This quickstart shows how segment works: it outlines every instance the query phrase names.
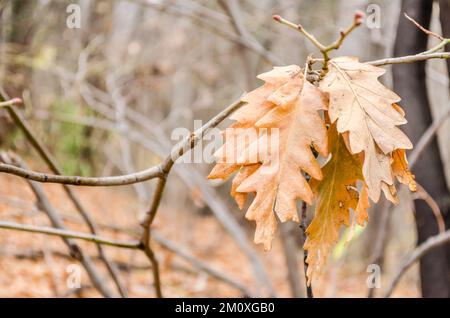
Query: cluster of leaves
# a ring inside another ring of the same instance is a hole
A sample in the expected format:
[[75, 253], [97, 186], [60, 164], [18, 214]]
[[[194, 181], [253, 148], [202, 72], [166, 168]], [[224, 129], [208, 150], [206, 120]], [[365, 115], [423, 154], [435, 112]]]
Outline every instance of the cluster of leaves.
[[[258, 76], [265, 84], [242, 97], [246, 104], [231, 116], [236, 121], [227, 130], [225, 143], [216, 153], [218, 161], [208, 177], [226, 179], [236, 172], [232, 185], [231, 194], [242, 210], [249, 193], [256, 194], [246, 213], [246, 218], [256, 222], [255, 243], [263, 243], [266, 250], [270, 249], [278, 221], [300, 221], [297, 209], [297, 200], [302, 200], [310, 205], [315, 204], [315, 215], [307, 230], [307, 238], [304, 247], [308, 252], [308, 282], [322, 270], [331, 248], [338, 239], [341, 226], [355, 224], [364, 225], [368, 219], [369, 198], [374, 202], [378, 201], [382, 192], [391, 202], [398, 203], [395, 180], [408, 185], [413, 192], [416, 186], [406, 160], [405, 149], [411, 149], [412, 145], [408, 137], [397, 127], [406, 123], [404, 111], [396, 104], [401, 98], [380, 83], [377, 79], [386, 72], [381, 68], [362, 63], [352, 57], [339, 57], [329, 61], [329, 71], [315, 86], [308, 81], [299, 66], [276, 67], [271, 71]], [[276, 132], [277, 142], [275, 146], [269, 142]], [[246, 142], [235, 142], [239, 137]], [[248, 132], [257, 129], [257, 134]]]

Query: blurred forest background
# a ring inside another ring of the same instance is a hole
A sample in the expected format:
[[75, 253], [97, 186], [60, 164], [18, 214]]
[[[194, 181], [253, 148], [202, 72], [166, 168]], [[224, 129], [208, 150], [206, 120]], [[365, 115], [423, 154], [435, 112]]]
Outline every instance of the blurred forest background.
[[[192, 129], [194, 120], [208, 120], [241, 95], [259, 85], [256, 75], [268, 70], [274, 65], [303, 64], [308, 54], [317, 50], [294, 31], [272, 21], [272, 15], [277, 14], [302, 25], [327, 44], [336, 38], [340, 28], [352, 22], [354, 10], [359, 9], [369, 15], [379, 8], [380, 28], [361, 27], [351, 34], [337, 54], [357, 56], [363, 61], [393, 56], [398, 24], [401, 19], [402, 1], [248, 0], [244, 1], [188, 0], [0, 0], [0, 86], [12, 97], [21, 97], [25, 103], [21, 111], [33, 129], [46, 145], [66, 175], [105, 176], [131, 173], [155, 165], [165, 156], [176, 141], [169, 138], [176, 127]], [[153, 230], [155, 251], [160, 264], [162, 285], [166, 297], [293, 296], [305, 296], [300, 231], [297, 224], [282, 224], [272, 251], [266, 253], [252, 242], [254, 223], [244, 220], [244, 214], [229, 197], [230, 184], [206, 181], [210, 163], [176, 164], [168, 183]], [[418, 238], [414, 210], [414, 197], [402, 190], [403, 202], [392, 209], [383, 203], [372, 209], [368, 226], [357, 230], [351, 241], [345, 244], [345, 233], [333, 252], [323, 277], [312, 286], [317, 297], [366, 297], [369, 292], [366, 282], [368, 276], [367, 265], [382, 262], [382, 289], [405, 257], [415, 248]], [[76, 264], [59, 238], [27, 233], [0, 230], [0, 297], [82, 297], [101, 296], [83, 271], [81, 288], [68, 288], [69, 264]], [[110, 188], [73, 188], [97, 224], [101, 234], [118, 239], [138, 237], [140, 216], [147, 210], [155, 184], [151, 181], [126, 187]], [[35, 225], [50, 225], [27, 182], [17, 177], [0, 174], [0, 219]], [[138, 251], [105, 247], [104, 252], [112, 260], [128, 296], [155, 296], [148, 261]], [[4, 110], [0, 110], [0, 142], [2, 151], [13, 150], [36, 171], [49, 171]], [[427, 61], [426, 80], [433, 118], [441, 116], [449, 105], [449, 83], [445, 60]], [[42, 189], [69, 229], [88, 231], [61, 186], [45, 184]], [[417, 264], [403, 277], [393, 296], [421, 297], [421, 276]], [[437, 137], [443, 168], [440, 174], [444, 181], [450, 179], [450, 120], [440, 127]], [[90, 255], [111, 289], [115, 287], [93, 244], [83, 242], [79, 245]], [[81, 7], [81, 28], [66, 27], [67, 7], [74, 2]], [[442, 35], [439, 2], [429, 1], [432, 30]], [[429, 190], [439, 204], [448, 207], [448, 190], [443, 194]], [[381, 79], [389, 87], [393, 87], [393, 75], [389, 72]], [[438, 44], [437, 39], [429, 38], [428, 47]], [[408, 104], [402, 103], [410, 120]], [[415, 5], [422, 1], [403, 1]], [[448, 246], [443, 251], [450, 254]]]

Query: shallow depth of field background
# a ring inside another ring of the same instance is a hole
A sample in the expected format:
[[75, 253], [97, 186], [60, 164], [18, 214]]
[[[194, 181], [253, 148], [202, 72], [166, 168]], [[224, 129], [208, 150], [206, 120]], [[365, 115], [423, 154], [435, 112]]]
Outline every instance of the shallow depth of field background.
[[[22, 97], [25, 103], [24, 114], [68, 175], [101, 176], [125, 174], [157, 164], [175, 142], [170, 137], [173, 130], [179, 127], [193, 128], [194, 119], [206, 121], [241, 95], [259, 85], [256, 75], [272, 68], [266, 58], [236, 43], [237, 36], [223, 8], [214, 0], [121, 1], [79, 0], [82, 20], [80, 30], [66, 27], [66, 6], [75, 1], [33, 0], [18, 13], [12, 11], [13, 1], [2, 0], [0, 4], [0, 84], [12, 96]], [[297, 256], [302, 289], [303, 275], [300, 229], [288, 224], [283, 230], [295, 248], [286, 248], [279, 236], [270, 253], [253, 244], [254, 224], [244, 219], [244, 214], [229, 197], [230, 183], [209, 182], [205, 177], [212, 165], [203, 163], [178, 164], [170, 176], [153, 231], [217, 270], [233, 277], [254, 291], [267, 296], [267, 290], [258, 286], [250, 260], [214, 213], [213, 209], [223, 209], [236, 220], [246, 236], [245, 245], [254, 250], [262, 262], [278, 296], [293, 296], [286, 261], [286, 251]], [[295, 31], [271, 21], [272, 14], [278, 14], [302, 25], [325, 43], [335, 40], [340, 28], [351, 23], [354, 9], [365, 11], [370, 3], [380, 6], [381, 28], [370, 29], [363, 26], [349, 36], [337, 54], [358, 56], [364, 61], [391, 56], [401, 1], [250, 0], [239, 2], [241, 16], [248, 33], [284, 64], [303, 64], [308, 54], [317, 50]], [[67, 266], [77, 263], [68, 257], [67, 250], [59, 238], [11, 231], [0, 230], [0, 297], [90, 297], [99, 295], [92, 287], [86, 274], [82, 272], [82, 288], [73, 290], [67, 286]], [[312, 285], [317, 297], [367, 297], [367, 271], [377, 238], [377, 216], [371, 213], [371, 222], [347, 244], [343, 238], [331, 256], [323, 277]], [[112, 188], [79, 188], [75, 189], [102, 229], [100, 234], [119, 239], [136, 238], [140, 230], [138, 218], [148, 207], [155, 182], [151, 181], [133, 186]], [[161, 265], [162, 288], [167, 297], [215, 297], [242, 296], [242, 292], [200, 271], [174, 253], [153, 242]], [[401, 187], [401, 203], [390, 214], [382, 287], [392, 278], [393, 271], [416, 244], [416, 231], [410, 195]], [[36, 225], [48, 225], [47, 217], [35, 206], [35, 199], [25, 180], [0, 174], [0, 219]], [[131, 296], [154, 296], [151, 272], [147, 260], [137, 251], [106, 248], [107, 255], [116, 262]], [[20, 154], [34, 170], [49, 171], [4, 113], [0, 111], [0, 150], [12, 150]], [[448, 79], [444, 61], [429, 61], [428, 85], [435, 116], [443, 109], [440, 105], [448, 102]], [[87, 231], [59, 185], [44, 185], [48, 195], [71, 229]], [[416, 264], [403, 278], [394, 296], [420, 297], [418, 269]], [[448, 181], [450, 176], [449, 121], [438, 133]], [[16, 31], [24, 40], [23, 44], [10, 44], [7, 40]], [[81, 246], [92, 255], [97, 255], [93, 244], [81, 242]], [[440, 33], [435, 9], [432, 25], [433, 30]], [[392, 87], [390, 72], [382, 79], [388, 87]], [[135, 114], [133, 122], [126, 113]], [[430, 47], [438, 41], [430, 39]]]

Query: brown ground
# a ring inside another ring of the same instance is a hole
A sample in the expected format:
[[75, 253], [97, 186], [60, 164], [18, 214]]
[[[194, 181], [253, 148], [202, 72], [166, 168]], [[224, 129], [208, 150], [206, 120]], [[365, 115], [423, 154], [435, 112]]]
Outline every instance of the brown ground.
[[[0, 229], [0, 297], [33, 297], [80, 296], [85, 297], [100, 296], [93, 288], [87, 288], [77, 292], [68, 288], [66, 282], [68, 275], [67, 266], [78, 262], [66, 257], [67, 250], [59, 238], [35, 234]], [[212, 216], [202, 216], [184, 211], [174, 211], [163, 206], [155, 223], [155, 229], [164, 237], [179, 244], [208, 264], [237, 278], [251, 287], [255, 286], [250, 265], [235, 243]], [[174, 254], [155, 244], [162, 271], [163, 291], [166, 297], [238, 297], [242, 294], [235, 289], [197, 270]], [[133, 195], [123, 189], [85, 188], [77, 188], [76, 191], [99, 223], [139, 229], [136, 214], [137, 209]], [[16, 177], [0, 175], [0, 220], [39, 225], [49, 225], [46, 216], [41, 212], [33, 208], [34, 197], [26, 182]], [[364, 267], [351, 259], [340, 265], [330, 264], [322, 278], [313, 285], [316, 297], [365, 297], [367, 292], [366, 283], [367, 274]], [[107, 247], [106, 251], [109, 257], [117, 262], [131, 264], [137, 267], [130, 271], [121, 270], [121, 278], [126, 283], [131, 297], [153, 297], [152, 276], [146, 259], [140, 252]], [[259, 252], [280, 296], [289, 297], [290, 293], [281, 245], [278, 240], [270, 253]], [[45, 185], [45, 188], [55, 207], [66, 216], [77, 217], [75, 210], [68, 202], [59, 185]], [[419, 297], [416, 269], [412, 269], [404, 279], [393, 296], [410, 297]], [[103, 229], [101, 235], [119, 239], [129, 239], [133, 237]], [[81, 242], [81, 246], [92, 255], [96, 255], [96, 251], [91, 243]], [[87, 231], [75, 222], [66, 221], [67, 226], [73, 229]], [[88, 276], [83, 271], [82, 284], [89, 285]], [[42, 252], [36, 257], [29, 258], [38, 252]]]

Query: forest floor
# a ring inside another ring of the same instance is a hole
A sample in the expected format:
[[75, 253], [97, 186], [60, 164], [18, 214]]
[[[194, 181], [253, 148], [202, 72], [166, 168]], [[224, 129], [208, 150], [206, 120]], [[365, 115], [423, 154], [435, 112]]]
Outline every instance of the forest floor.
[[[70, 274], [69, 265], [78, 263], [69, 257], [67, 249], [60, 239], [56, 237], [0, 229], [0, 297], [96, 297], [100, 296], [90, 285], [87, 274], [82, 272], [81, 279], [82, 289], [68, 289], [67, 281]], [[155, 231], [161, 236], [175, 243], [204, 262], [225, 273], [234, 277], [252, 289], [256, 286], [250, 263], [233, 240], [212, 215], [193, 215], [187, 211], [174, 211], [163, 205], [155, 223]], [[234, 288], [196, 269], [175, 254], [168, 251], [154, 242], [155, 250], [160, 262], [163, 291], [166, 297], [239, 297], [243, 294]], [[138, 231], [139, 227], [136, 215], [137, 208], [133, 194], [120, 188], [77, 188], [75, 190], [98, 223], [104, 225], [113, 225]], [[45, 214], [35, 208], [33, 195], [26, 181], [12, 176], [0, 175], [0, 220], [39, 225], [50, 225]], [[368, 276], [364, 264], [338, 261], [330, 264], [324, 274], [313, 286], [316, 297], [366, 297], [367, 291], [366, 281]], [[105, 247], [107, 255], [120, 266], [120, 277], [128, 288], [130, 297], [153, 297], [152, 275], [146, 258], [138, 251]], [[281, 243], [277, 240], [270, 252], [263, 252], [259, 246], [255, 246], [262, 259], [279, 296], [291, 297], [284, 257]], [[88, 232], [86, 228], [80, 224], [77, 214], [59, 185], [45, 185], [44, 187], [52, 203], [65, 218], [67, 227], [76, 230]], [[394, 293], [394, 297], [419, 297], [417, 269], [411, 269]], [[101, 235], [116, 239], [138, 238], [102, 228]], [[81, 247], [93, 256], [97, 255], [93, 243], [80, 242]], [[101, 261], [95, 261], [101, 268]], [[106, 276], [106, 270], [101, 272]]]

